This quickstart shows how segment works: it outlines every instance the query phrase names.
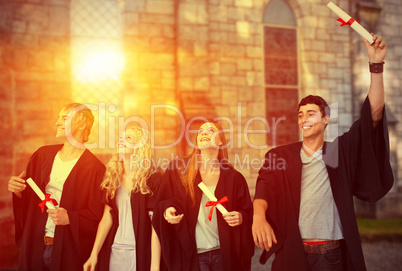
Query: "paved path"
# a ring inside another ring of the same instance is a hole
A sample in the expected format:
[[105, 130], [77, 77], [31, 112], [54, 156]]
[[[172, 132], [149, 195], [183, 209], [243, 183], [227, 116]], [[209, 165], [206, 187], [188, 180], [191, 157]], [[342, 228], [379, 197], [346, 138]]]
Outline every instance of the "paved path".
[[[368, 271], [395, 271], [402, 270], [402, 242], [393, 243], [389, 242], [376, 242], [372, 243], [363, 243], [363, 251], [365, 258]], [[273, 260], [273, 257], [270, 258], [268, 262], [264, 265], [259, 264], [258, 259], [261, 254], [262, 250], [258, 248], [256, 248], [254, 256], [252, 260], [252, 271], [269, 271]], [[14, 253], [15, 254], [9, 255], [10, 259], [6, 262], [0, 262], [0, 270], [15, 270], [17, 264], [18, 254]]]
[[[378, 242], [372, 243], [363, 243], [363, 251], [365, 258], [367, 269], [369, 271], [393, 271], [402, 270], [402, 243]], [[258, 259], [261, 254], [262, 250], [258, 248], [255, 252], [255, 254], [252, 260], [252, 271], [267, 271], [271, 270], [272, 257], [264, 266], [258, 263]]]

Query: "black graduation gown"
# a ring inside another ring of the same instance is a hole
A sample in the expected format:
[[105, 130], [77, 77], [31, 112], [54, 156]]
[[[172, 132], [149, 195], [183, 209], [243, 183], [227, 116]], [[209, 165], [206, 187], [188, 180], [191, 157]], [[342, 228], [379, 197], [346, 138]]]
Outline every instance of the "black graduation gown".
[[[144, 195], [139, 192], [133, 193], [131, 195], [131, 205], [135, 239], [136, 245], [136, 271], [150, 271], [151, 253], [151, 236], [152, 232], [151, 221], [148, 212], [149, 211], [153, 210], [154, 204], [153, 198], [155, 197], [161, 178], [161, 172], [156, 172], [147, 180], [147, 184], [153, 193]], [[117, 230], [119, 226], [119, 215], [115, 197], [107, 202], [104, 196], [104, 203], [109, 205], [112, 208], [110, 212], [111, 212], [113, 223], [100, 252], [98, 259], [98, 265], [100, 271], [108, 271], [109, 267], [111, 250]]]
[[[199, 172], [194, 183], [194, 187], [196, 202], [193, 206], [190, 197], [186, 194], [177, 171], [174, 166], [175, 162], [174, 160], [164, 174], [157, 198], [157, 202], [154, 213], [153, 225], [161, 241], [162, 251], [162, 257], [168, 269], [168, 270], [187, 271], [194, 271], [199, 270], [195, 233], [202, 193], [198, 185], [202, 181]], [[221, 213], [217, 210], [218, 228], [223, 265], [223, 270], [227, 271], [240, 270], [250, 270], [251, 264], [251, 258], [254, 253], [254, 245], [251, 232], [252, 212], [252, 206], [247, 183], [242, 174], [226, 165], [222, 165], [219, 180], [215, 191], [215, 195], [218, 200], [225, 196], [229, 197], [229, 202], [224, 203], [228, 211], [239, 211], [242, 215], [243, 221], [242, 225], [235, 227], [230, 227], [223, 218]], [[178, 213], [184, 214], [182, 221], [178, 224], [173, 225], [168, 223], [163, 216], [165, 209], [171, 206], [175, 207]]]
[[[383, 197], [391, 188], [393, 184], [393, 177], [389, 159], [389, 151], [388, 132], [385, 111], [381, 121], [374, 130], [368, 97], [362, 106], [360, 119], [354, 123], [350, 130], [331, 143], [325, 142], [323, 149], [323, 160], [325, 161], [331, 185], [332, 192], [340, 217], [344, 238], [343, 248], [344, 254], [344, 270], [366, 270], [354, 209], [353, 196], [365, 201], [376, 201]], [[259, 261], [263, 263], [275, 252], [275, 259], [272, 266], [272, 270], [307, 270], [307, 264], [298, 225], [300, 202], [302, 166], [300, 155], [302, 142], [279, 147], [267, 152], [265, 164], [261, 169], [257, 181], [255, 199], [265, 199], [268, 203], [268, 209], [265, 216], [274, 229], [278, 242], [268, 253], [264, 251]]]
[[[65, 208], [68, 213], [70, 225], [56, 226], [54, 239], [52, 259], [50, 270], [59, 271], [81, 270], [83, 265], [89, 256], [95, 239], [98, 224], [102, 216], [103, 208], [102, 201], [102, 192], [100, 188], [104, 173], [105, 167], [89, 150], [85, 150], [68, 176], [64, 184], [59, 206]], [[20, 247], [19, 270], [42, 270], [42, 258], [45, 245], [44, 244], [45, 227], [48, 216], [46, 210], [42, 213], [38, 205], [41, 201], [28, 184], [20, 199], [13, 194], [13, 206], [14, 210], [16, 243]], [[32, 178], [43, 192], [49, 180], [54, 158], [63, 145], [52, 145], [39, 148], [31, 157], [26, 170], [26, 179]]]

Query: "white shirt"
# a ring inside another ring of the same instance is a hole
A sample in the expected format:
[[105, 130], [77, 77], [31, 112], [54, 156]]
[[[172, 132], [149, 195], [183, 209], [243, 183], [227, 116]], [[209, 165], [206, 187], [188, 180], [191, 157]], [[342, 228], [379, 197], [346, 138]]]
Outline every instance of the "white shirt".
[[[50, 176], [50, 180], [45, 189], [46, 193], [51, 194], [51, 198], [56, 200], [59, 205], [60, 201], [64, 184], [66, 180], [79, 158], [67, 162], [63, 162], [60, 158], [58, 153], [57, 153], [54, 160]], [[45, 236], [54, 237], [55, 227], [56, 226], [49, 215], [47, 221], [45, 228]]]
[[118, 211], [119, 217], [119, 225], [113, 242], [112, 249], [134, 250], [136, 247], [133, 220], [131, 204], [131, 199], [130, 192], [126, 190], [122, 185], [116, 191], [116, 203]]
[[[204, 193], [202, 195], [196, 228], [196, 232], [197, 253], [201, 253], [214, 250], [220, 248], [220, 244], [217, 220], [217, 212], [216, 208], [214, 208], [212, 217], [210, 222], [208, 218], [211, 207], [204, 207], [209, 200]], [[217, 186], [207, 186], [207, 187], [213, 195]]]

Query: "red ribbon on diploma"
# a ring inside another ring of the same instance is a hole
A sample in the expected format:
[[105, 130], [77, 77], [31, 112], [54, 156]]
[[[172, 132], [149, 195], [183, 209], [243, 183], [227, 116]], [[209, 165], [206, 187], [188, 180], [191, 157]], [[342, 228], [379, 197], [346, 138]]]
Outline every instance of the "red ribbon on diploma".
[[229, 201], [228, 197], [226, 196], [217, 201], [208, 201], [205, 206], [207, 207], [212, 206], [209, 213], [208, 218], [211, 222], [214, 207], [218, 204], [223, 204], [223, 206], [225, 206], [224, 203]]
[[[340, 26], [348, 25], [352, 25], [355, 20], [352, 18], [349, 19], [348, 22], [346, 22], [340, 18], [338, 18], [337, 21], [341, 22], [341, 25]], [[355, 21], [359, 23], [357, 20]]]
[[47, 201], [51, 201], [56, 207], [58, 205], [57, 201], [54, 199], [50, 198], [51, 194], [47, 193], [45, 195], [45, 199], [37, 205], [41, 208], [42, 213], [44, 212], [44, 208], [46, 204]]

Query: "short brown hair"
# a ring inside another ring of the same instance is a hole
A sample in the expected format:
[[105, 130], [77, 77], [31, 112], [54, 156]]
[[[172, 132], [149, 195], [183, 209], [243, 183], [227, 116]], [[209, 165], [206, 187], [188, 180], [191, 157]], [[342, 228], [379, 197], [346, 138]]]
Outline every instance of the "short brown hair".
[[313, 95], [309, 95], [307, 96], [301, 100], [298, 106], [298, 110], [296, 111], [299, 111], [300, 107], [309, 104], [314, 104], [318, 106], [320, 110], [322, 117], [327, 116], [331, 117], [330, 116], [330, 108], [326, 101], [321, 97], [319, 96]]
[[77, 119], [75, 119], [78, 125], [84, 124], [85, 126], [84, 142], [87, 142], [94, 122], [94, 117], [91, 110], [85, 105], [84, 104], [76, 103], [71, 103], [64, 106], [63, 109], [64, 110], [68, 112], [72, 112], [70, 111], [72, 110], [76, 111], [74, 115]]

